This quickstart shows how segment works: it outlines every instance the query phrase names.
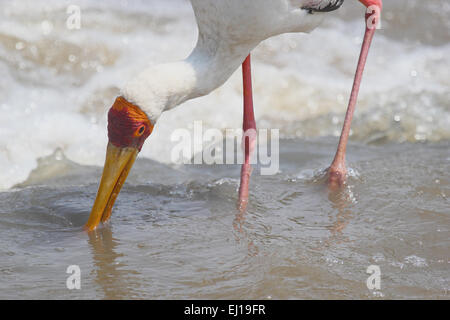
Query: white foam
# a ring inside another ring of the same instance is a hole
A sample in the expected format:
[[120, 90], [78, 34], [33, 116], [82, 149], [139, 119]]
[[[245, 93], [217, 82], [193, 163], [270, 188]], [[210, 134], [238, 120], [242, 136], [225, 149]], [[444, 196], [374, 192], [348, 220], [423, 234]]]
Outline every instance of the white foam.
[[[70, 160], [87, 165], [103, 165], [107, 140], [106, 125], [106, 112], [121, 87], [135, 73], [150, 64], [179, 60], [187, 56], [196, 42], [196, 25], [189, 3], [183, 0], [164, 1], [102, 2], [91, 0], [78, 1], [82, 11], [82, 28], [77, 31], [66, 30], [65, 24], [67, 1], [37, 0], [6, 2], [0, 18], [0, 112], [0, 189], [6, 189], [26, 179], [40, 157], [49, 156], [59, 147]], [[362, 18], [348, 21], [338, 18], [339, 13], [332, 13], [324, 25], [309, 35], [287, 34], [265, 41], [253, 52], [254, 96], [258, 126], [280, 129], [281, 136], [313, 136], [332, 135], [339, 130], [349, 94], [363, 30]], [[389, 24], [384, 24], [385, 29], [377, 32], [365, 73], [352, 135], [361, 141], [373, 141], [380, 132], [391, 141], [442, 140], [450, 138], [449, 88], [450, 45], [417, 45], [391, 38]], [[193, 100], [162, 115], [152, 135], [142, 149], [141, 156], [169, 163], [171, 146], [170, 135], [175, 128], [189, 128], [195, 120], [202, 120], [205, 128], [240, 128], [242, 121], [242, 100], [241, 75], [239, 69], [226, 84], [206, 97]], [[42, 21], [48, 21], [53, 25], [48, 34], [42, 33]]]

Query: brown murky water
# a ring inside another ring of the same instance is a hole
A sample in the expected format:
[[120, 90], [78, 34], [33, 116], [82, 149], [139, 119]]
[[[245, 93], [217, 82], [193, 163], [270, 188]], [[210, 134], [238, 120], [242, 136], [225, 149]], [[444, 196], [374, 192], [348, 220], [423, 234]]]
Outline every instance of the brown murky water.
[[[349, 0], [311, 35], [284, 35], [264, 42], [254, 52], [254, 77], [257, 124], [259, 128], [280, 128], [280, 171], [275, 175], [261, 176], [257, 167], [252, 177], [248, 211], [243, 215], [236, 210], [239, 165], [172, 165], [169, 160], [174, 142], [169, 139], [174, 129], [185, 128], [191, 131], [194, 120], [202, 120], [205, 128], [237, 128], [241, 126], [241, 79], [238, 71], [227, 84], [207, 97], [195, 100], [164, 115], [144, 148], [120, 196], [109, 224], [89, 235], [80, 230], [87, 219], [97, 190], [106, 142], [105, 112], [124, 81], [145, 64], [184, 58], [196, 41], [194, 18], [187, 1], [80, 2], [83, 18], [80, 31], [65, 29], [67, 1], [0, 1], [0, 97], [0, 298], [39, 299], [173, 299], [450, 299], [450, 84], [449, 7], [446, 1], [386, 1], [383, 29], [378, 31], [369, 60], [348, 151], [349, 183], [340, 191], [330, 191], [325, 186], [323, 172], [334, 155], [362, 35], [362, 8]], [[71, 265], [81, 267], [81, 290], [67, 290], [67, 268]], [[380, 267], [382, 288], [369, 291], [366, 282], [371, 264]]]

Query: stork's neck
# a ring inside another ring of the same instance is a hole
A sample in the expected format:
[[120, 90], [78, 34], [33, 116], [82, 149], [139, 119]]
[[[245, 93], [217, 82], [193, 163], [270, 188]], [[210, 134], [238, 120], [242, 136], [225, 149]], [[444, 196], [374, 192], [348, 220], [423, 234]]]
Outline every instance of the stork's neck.
[[122, 92], [123, 96], [129, 101], [143, 109], [147, 114], [152, 122], [156, 121], [162, 112], [170, 109], [186, 101], [209, 93], [224, 83], [241, 64], [248, 54], [257, 44], [221, 45], [217, 43], [200, 38], [196, 47], [189, 57], [181, 61], [153, 66], [146, 69], [128, 82]]

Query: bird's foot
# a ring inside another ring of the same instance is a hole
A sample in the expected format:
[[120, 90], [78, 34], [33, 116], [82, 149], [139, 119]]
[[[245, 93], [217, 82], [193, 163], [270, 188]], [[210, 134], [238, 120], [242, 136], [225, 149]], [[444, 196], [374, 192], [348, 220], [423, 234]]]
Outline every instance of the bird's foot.
[[329, 188], [333, 190], [339, 189], [340, 188], [346, 183], [347, 177], [347, 169], [345, 165], [346, 164], [336, 165], [332, 164], [328, 170], [328, 176], [327, 183]]
[[249, 182], [252, 170], [252, 166], [248, 163], [244, 163], [242, 166], [241, 171], [241, 177], [240, 182], [239, 193], [238, 210], [243, 213], [246, 209], [248, 203], [249, 191]]

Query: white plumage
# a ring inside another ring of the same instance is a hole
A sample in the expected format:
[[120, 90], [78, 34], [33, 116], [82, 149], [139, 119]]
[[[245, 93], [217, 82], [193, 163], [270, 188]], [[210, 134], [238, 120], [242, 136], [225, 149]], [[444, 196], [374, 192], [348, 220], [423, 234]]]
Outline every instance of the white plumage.
[[260, 42], [272, 36], [290, 32], [309, 32], [319, 25], [323, 18], [323, 13], [319, 12], [312, 13], [308, 8], [321, 9], [331, 5], [340, 6], [343, 1], [339, 0], [190, 0], [195, 13], [199, 32], [197, 45], [189, 56], [183, 61], [153, 66], [146, 69], [129, 81], [122, 90], [122, 95], [129, 101], [139, 106], [146, 112], [150, 119], [154, 124], [163, 111], [173, 108], [187, 100], [207, 94], [223, 84], [242, 63], [251, 50], [257, 46]]

